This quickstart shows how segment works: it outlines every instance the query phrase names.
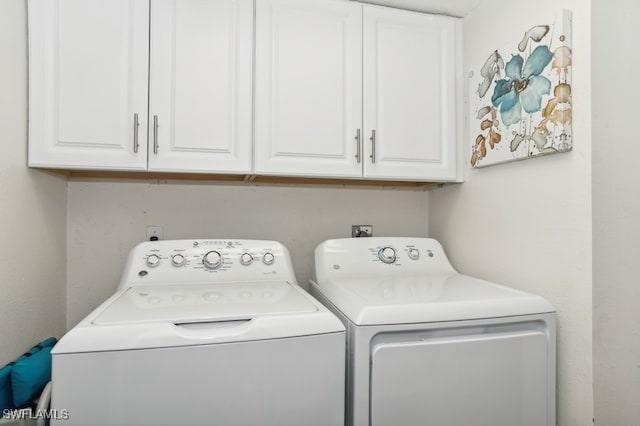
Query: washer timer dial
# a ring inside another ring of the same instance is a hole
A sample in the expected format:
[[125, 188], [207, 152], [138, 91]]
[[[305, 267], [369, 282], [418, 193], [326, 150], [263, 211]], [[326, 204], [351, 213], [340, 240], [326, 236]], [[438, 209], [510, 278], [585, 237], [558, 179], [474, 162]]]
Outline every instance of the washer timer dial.
[[387, 264], [391, 264], [395, 262], [397, 257], [396, 251], [391, 247], [386, 247], [379, 249], [378, 253], [378, 257], [382, 262]]
[[203, 263], [206, 268], [212, 270], [218, 269], [222, 266], [223, 262], [222, 255], [217, 251], [213, 250], [206, 253], [203, 257]]

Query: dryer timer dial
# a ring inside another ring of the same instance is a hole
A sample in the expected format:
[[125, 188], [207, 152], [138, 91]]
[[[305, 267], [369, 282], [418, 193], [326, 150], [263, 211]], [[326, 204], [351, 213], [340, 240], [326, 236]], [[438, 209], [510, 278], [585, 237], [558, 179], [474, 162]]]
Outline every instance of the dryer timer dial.
[[390, 264], [394, 263], [396, 261], [397, 255], [395, 249], [391, 248], [393, 247], [386, 247], [379, 249], [378, 253], [378, 257], [383, 263]]

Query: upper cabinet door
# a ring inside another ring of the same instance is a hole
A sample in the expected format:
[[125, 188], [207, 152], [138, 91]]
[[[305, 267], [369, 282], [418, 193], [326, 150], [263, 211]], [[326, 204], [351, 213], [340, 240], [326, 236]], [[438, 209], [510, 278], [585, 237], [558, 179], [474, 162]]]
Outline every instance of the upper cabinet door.
[[202, 172], [247, 173], [251, 171], [252, 121], [253, 0], [153, 0], [151, 4], [151, 38], [149, 136], [149, 170], [162, 171], [198, 171]]
[[459, 92], [457, 85], [459, 71], [456, 65], [456, 58], [461, 47], [459, 33], [459, 19], [423, 14], [374, 6], [364, 5], [364, 108], [365, 154], [364, 177], [417, 180], [456, 180], [457, 108]]
[[148, 0], [29, 0], [29, 165], [43, 167], [145, 170], [147, 157], [146, 153], [148, 54]]
[[361, 177], [362, 164], [356, 157], [358, 153], [358, 142], [356, 138], [362, 122], [361, 101], [362, 7], [359, 3], [341, 0], [256, 0], [256, 67], [255, 172], [259, 174], [277, 174], [334, 177]]

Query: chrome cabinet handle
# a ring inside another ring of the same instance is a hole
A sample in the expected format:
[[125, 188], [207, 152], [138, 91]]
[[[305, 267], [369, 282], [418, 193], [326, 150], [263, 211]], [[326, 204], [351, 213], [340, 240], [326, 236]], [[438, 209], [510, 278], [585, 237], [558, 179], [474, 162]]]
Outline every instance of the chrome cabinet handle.
[[355, 156], [357, 160], [357, 163], [361, 163], [361, 129], [357, 129], [357, 133], [355, 139], [357, 143], [357, 152]]
[[139, 120], [139, 115], [138, 113], [134, 113], [134, 125], [133, 146], [133, 152], [137, 154], [139, 146], [138, 140]]
[[154, 154], [158, 153], [159, 144], [158, 146], [158, 116], [154, 114], [153, 133], [153, 140], [154, 146], [153, 150]]
[[372, 130], [372, 135], [369, 139], [371, 140], [372, 144], [372, 148], [370, 157], [371, 159], [372, 164], [375, 164], [375, 156], [376, 158], [375, 151], [375, 147], [376, 131], [374, 130]]

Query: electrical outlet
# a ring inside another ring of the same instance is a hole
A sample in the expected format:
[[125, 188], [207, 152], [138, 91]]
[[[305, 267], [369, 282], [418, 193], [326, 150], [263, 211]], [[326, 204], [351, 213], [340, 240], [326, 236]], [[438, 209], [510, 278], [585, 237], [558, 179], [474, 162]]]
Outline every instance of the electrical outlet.
[[371, 225], [352, 225], [352, 237], [372, 237], [373, 235], [373, 226]]
[[146, 227], [147, 235], [147, 240], [149, 241], [153, 241], [162, 240], [163, 236], [163, 229], [162, 225], [149, 225]]

